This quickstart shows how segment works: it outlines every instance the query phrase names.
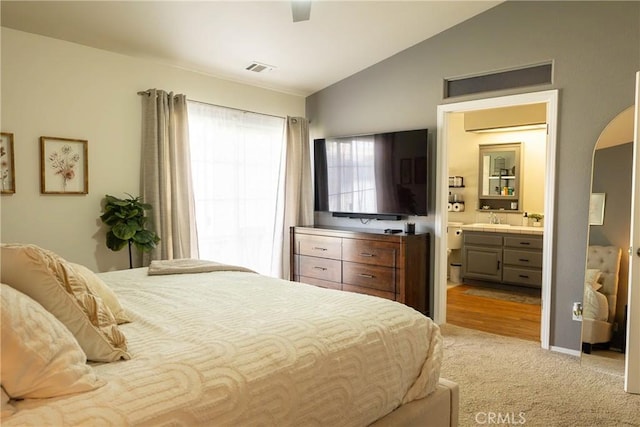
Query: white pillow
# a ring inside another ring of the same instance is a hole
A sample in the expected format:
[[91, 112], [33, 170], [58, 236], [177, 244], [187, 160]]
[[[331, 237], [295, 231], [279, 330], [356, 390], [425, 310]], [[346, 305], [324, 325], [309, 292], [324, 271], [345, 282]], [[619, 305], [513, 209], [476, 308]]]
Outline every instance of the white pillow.
[[110, 309], [118, 324], [128, 323], [130, 321], [115, 292], [106, 284], [92, 271], [83, 265], [70, 262], [69, 263], [78, 276], [84, 280], [88, 288], [96, 295], [100, 297], [105, 304]]
[[599, 281], [602, 275], [601, 271], [597, 269], [588, 269], [586, 270], [585, 279], [585, 284], [588, 284], [592, 289], [596, 291], [602, 287], [602, 285]]
[[[11, 398], [47, 398], [92, 390], [105, 384], [94, 373], [92, 368], [86, 364], [86, 357], [76, 340], [66, 327], [40, 305], [27, 296], [7, 285], [1, 284], [0, 290], [1, 310], [1, 335], [2, 345], [0, 350], [2, 387]], [[3, 395], [3, 413], [5, 400]]]
[[583, 311], [583, 318], [597, 320], [606, 322], [608, 319], [608, 301], [605, 295], [597, 291], [593, 290], [591, 286], [586, 282], [584, 288]]
[[35, 245], [2, 244], [0, 255], [0, 281], [27, 295], [39, 303], [65, 325], [74, 336], [84, 351], [89, 361], [107, 362], [131, 358], [127, 351], [126, 338], [118, 328], [115, 318], [107, 306], [86, 285], [67, 262], [52, 252], [42, 249]]

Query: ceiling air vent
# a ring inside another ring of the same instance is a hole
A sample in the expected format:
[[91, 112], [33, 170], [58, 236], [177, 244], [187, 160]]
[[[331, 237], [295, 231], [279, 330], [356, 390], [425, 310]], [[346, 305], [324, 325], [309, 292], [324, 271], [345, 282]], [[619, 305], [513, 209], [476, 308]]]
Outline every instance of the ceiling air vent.
[[253, 62], [248, 67], [247, 65], [246, 70], [258, 73], [271, 71], [277, 67], [257, 62]]

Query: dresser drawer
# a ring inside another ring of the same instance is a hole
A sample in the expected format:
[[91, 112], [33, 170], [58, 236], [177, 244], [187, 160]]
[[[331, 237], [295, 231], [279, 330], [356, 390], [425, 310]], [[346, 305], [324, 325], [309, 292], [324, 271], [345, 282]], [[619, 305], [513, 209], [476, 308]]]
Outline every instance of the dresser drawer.
[[504, 248], [503, 262], [506, 264], [534, 268], [542, 268], [542, 253], [538, 251], [532, 251], [512, 249], [508, 249]]
[[297, 275], [319, 279], [334, 282], [341, 282], [341, 261], [324, 258], [312, 257], [301, 255], [299, 258], [299, 270], [297, 271]]
[[340, 238], [323, 236], [295, 235], [295, 250], [297, 254], [341, 260], [342, 252], [342, 239]]
[[525, 236], [520, 237], [516, 235], [517, 236], [504, 236], [504, 247], [521, 248], [538, 249], [542, 249], [543, 243], [543, 239], [539, 237], [535, 237]]
[[294, 277], [294, 281], [325, 288], [340, 290], [342, 290], [342, 284], [338, 282], [334, 282], [315, 278], [295, 275]]
[[376, 289], [359, 286], [349, 285], [346, 284], [342, 286], [342, 290], [352, 292], [370, 295], [388, 299], [396, 301], [395, 294], [392, 292], [384, 291]]
[[343, 239], [342, 245], [343, 251], [343, 260], [346, 261], [373, 265], [391, 267], [395, 267], [398, 253], [400, 248], [399, 244], [387, 242], [382, 242], [348, 239]]
[[505, 266], [503, 270], [503, 282], [514, 284], [540, 288], [542, 281], [542, 273], [540, 270], [536, 270], [523, 268], [514, 268]]
[[395, 269], [391, 268], [348, 262], [343, 262], [343, 284], [361, 286], [395, 293]]

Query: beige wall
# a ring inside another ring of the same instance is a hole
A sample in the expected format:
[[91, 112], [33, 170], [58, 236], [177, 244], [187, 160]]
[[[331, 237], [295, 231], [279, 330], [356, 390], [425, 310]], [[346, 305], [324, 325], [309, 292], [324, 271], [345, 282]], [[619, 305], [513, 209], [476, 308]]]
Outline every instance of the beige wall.
[[[451, 192], [461, 194], [465, 203], [465, 212], [448, 212], [448, 220], [467, 223], [488, 222], [488, 213], [478, 212], [479, 145], [522, 142], [521, 162], [523, 173], [521, 206], [520, 211], [542, 213], [544, 209], [544, 190], [546, 142], [546, 134], [544, 130], [536, 130], [513, 132], [476, 133], [464, 131], [464, 113], [459, 113], [451, 114], [449, 131], [451, 136], [448, 148], [449, 176], [463, 176], [465, 188], [459, 190], [455, 189]], [[514, 225], [521, 225], [522, 213], [499, 213], [502, 222]]]
[[[16, 178], [16, 195], [2, 195], [0, 202], [1, 242], [32, 242], [54, 251], [68, 259], [101, 271], [129, 267], [126, 251], [114, 253], [105, 248], [103, 229], [100, 222], [101, 202], [105, 194], [120, 196], [139, 194], [140, 156], [140, 101], [137, 91], [155, 88], [186, 94], [190, 99], [275, 115], [304, 115], [304, 98], [235, 83], [176, 68], [18, 31], [2, 28], [1, 39], [1, 130], [14, 133]], [[89, 195], [41, 195], [39, 185], [39, 136], [88, 139], [89, 165]]]

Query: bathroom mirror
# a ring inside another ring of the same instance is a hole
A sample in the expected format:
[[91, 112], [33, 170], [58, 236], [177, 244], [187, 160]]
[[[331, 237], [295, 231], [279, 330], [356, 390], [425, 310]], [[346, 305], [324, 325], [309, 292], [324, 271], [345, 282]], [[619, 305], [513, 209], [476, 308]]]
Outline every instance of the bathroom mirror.
[[520, 185], [521, 164], [520, 160], [521, 142], [516, 143], [483, 145], [479, 145], [479, 181], [478, 190], [479, 208], [486, 210], [518, 210], [518, 200], [522, 197]]
[[[600, 366], [604, 364], [618, 371], [622, 375], [624, 371], [624, 363], [626, 316], [625, 312], [627, 301], [629, 256], [626, 250], [629, 246], [631, 214], [633, 139], [633, 116], [634, 110], [633, 105], [621, 113], [610, 122], [600, 135], [594, 150], [591, 190], [593, 194], [606, 195], [606, 203], [599, 212], [604, 220], [595, 222], [589, 225], [585, 286], [582, 316], [582, 335], [583, 363]], [[595, 287], [587, 288], [594, 270], [602, 271], [602, 278], [598, 280]], [[607, 248], [619, 251], [619, 260], [608, 258], [601, 248]], [[611, 271], [616, 271], [613, 280], [609, 276], [605, 284], [604, 277], [611, 275]], [[594, 257], [594, 250], [602, 252]]]

